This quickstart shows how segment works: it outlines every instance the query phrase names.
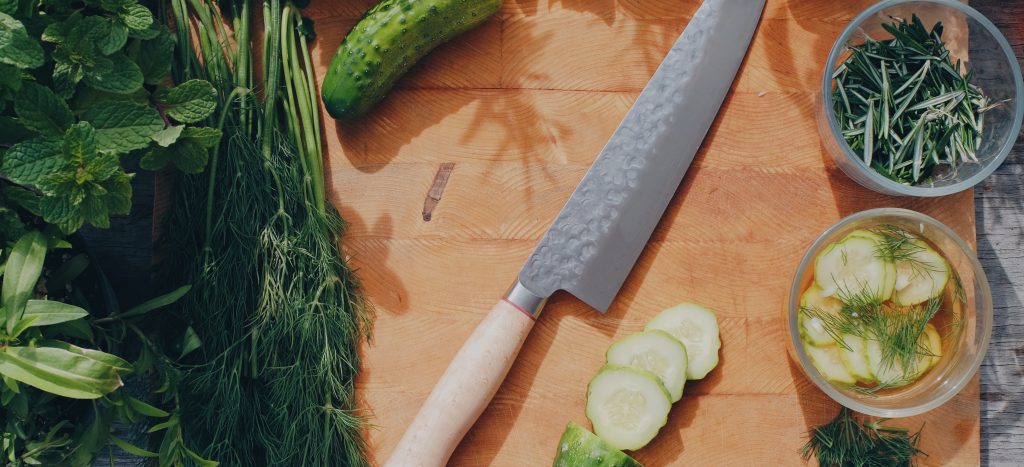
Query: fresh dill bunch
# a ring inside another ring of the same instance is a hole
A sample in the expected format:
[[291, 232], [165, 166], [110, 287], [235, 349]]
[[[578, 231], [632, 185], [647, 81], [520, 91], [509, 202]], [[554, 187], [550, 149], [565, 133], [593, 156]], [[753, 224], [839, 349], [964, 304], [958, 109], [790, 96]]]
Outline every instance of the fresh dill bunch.
[[843, 407], [832, 421], [811, 430], [808, 442], [801, 448], [801, 454], [805, 460], [815, 456], [822, 467], [882, 467], [909, 467], [914, 465], [914, 457], [920, 454], [927, 455], [918, 448], [921, 434], [921, 430], [911, 434], [907, 428], [883, 426], [885, 419], [860, 421], [850, 409]]

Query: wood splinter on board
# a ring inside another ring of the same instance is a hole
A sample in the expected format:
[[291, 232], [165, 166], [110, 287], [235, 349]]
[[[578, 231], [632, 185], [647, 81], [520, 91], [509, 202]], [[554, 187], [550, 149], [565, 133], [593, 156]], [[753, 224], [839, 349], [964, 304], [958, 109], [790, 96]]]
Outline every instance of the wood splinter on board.
[[423, 220], [427, 222], [431, 220], [433, 211], [439, 202], [441, 198], [446, 185], [454, 168], [455, 164], [451, 162], [441, 163], [435, 176], [431, 187], [426, 196], [422, 213]]

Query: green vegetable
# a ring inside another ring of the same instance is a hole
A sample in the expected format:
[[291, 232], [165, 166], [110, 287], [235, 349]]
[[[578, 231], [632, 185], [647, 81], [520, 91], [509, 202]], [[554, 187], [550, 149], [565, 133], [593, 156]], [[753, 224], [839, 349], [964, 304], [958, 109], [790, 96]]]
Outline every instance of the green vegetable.
[[610, 346], [606, 354], [608, 363], [614, 365], [622, 365], [649, 371], [657, 375], [670, 394], [672, 402], [678, 401], [682, 397], [686, 379], [687, 355], [685, 346], [678, 340], [666, 332], [658, 330], [653, 330], [640, 333], [635, 333], [620, 340]]
[[367, 12], [348, 34], [339, 47], [323, 79], [322, 96], [327, 111], [335, 118], [351, 120], [364, 115], [387, 94], [397, 80], [430, 51], [460, 34], [481, 24], [498, 11], [502, 0], [383, 0]]
[[647, 445], [657, 434], [661, 427], [666, 424], [672, 401], [669, 393], [656, 374], [641, 369], [615, 365], [605, 365], [589, 383], [587, 397], [586, 416], [593, 424], [595, 433], [613, 447], [617, 449], [637, 450]]
[[559, 442], [553, 467], [642, 467], [642, 465], [621, 451], [614, 448], [597, 436], [574, 422], [569, 422]]
[[[224, 133], [214, 145], [189, 148], [189, 153], [208, 155], [205, 171], [181, 177], [176, 201], [168, 219], [168, 236], [177, 254], [167, 266], [172, 282], [193, 284], [179, 307], [192, 326], [181, 342], [184, 405], [174, 428], [167, 429], [165, 443], [184, 441], [200, 456], [230, 465], [365, 466], [363, 422], [354, 394], [359, 365], [358, 347], [369, 330], [371, 314], [338, 247], [343, 223], [326, 196], [317, 101], [308, 45], [309, 26], [292, 3], [269, 0], [262, 3], [264, 25], [262, 46], [252, 44], [253, 5], [247, 0], [174, 0], [170, 2], [179, 47], [172, 62], [176, 83], [199, 79], [211, 82], [218, 101], [218, 114], [196, 123]], [[155, 147], [142, 164], [163, 165], [162, 150]], [[189, 98], [169, 94], [160, 96], [167, 103], [187, 102]], [[180, 450], [170, 458], [186, 461], [190, 451]], [[192, 138], [185, 129], [171, 147]], [[198, 349], [191, 347], [192, 336], [203, 343]], [[253, 69], [255, 63], [263, 63], [262, 73]]]
[[721, 346], [717, 316], [713, 311], [699, 305], [688, 303], [684, 303], [665, 310], [650, 320], [645, 327], [645, 331], [658, 330], [665, 331], [684, 344], [687, 357], [686, 373], [687, 379], [692, 380], [702, 379], [717, 366], [719, 359], [718, 353]]
[[910, 21], [900, 20], [882, 25], [893, 38], [881, 41], [869, 38], [862, 44], [850, 47], [851, 54], [835, 72], [832, 102], [838, 124], [852, 150], [861, 153], [864, 163], [888, 178], [907, 185], [917, 185], [955, 175], [960, 164], [978, 162], [977, 151], [981, 145], [985, 112], [993, 107], [981, 89], [972, 83], [973, 71], [965, 72], [959, 58], [955, 63], [942, 40], [943, 26], [937, 22], [930, 32], [915, 14]]
[[912, 467], [914, 457], [923, 453], [918, 447], [921, 434], [920, 430], [911, 435], [906, 428], [890, 427], [883, 425], [886, 420], [858, 420], [851, 411], [844, 406], [833, 420], [812, 430], [810, 434], [810, 439], [800, 451], [805, 460], [815, 457], [821, 467], [853, 467], [857, 466], [884, 467]]

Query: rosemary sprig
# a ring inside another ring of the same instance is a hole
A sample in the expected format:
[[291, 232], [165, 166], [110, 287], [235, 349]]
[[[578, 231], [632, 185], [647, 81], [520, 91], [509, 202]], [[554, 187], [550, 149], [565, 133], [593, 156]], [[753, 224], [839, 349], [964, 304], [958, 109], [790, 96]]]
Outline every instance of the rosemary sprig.
[[870, 38], [860, 45], [850, 45], [851, 56], [834, 72], [833, 104], [839, 125], [851, 149], [861, 154], [864, 162], [884, 176], [901, 183], [912, 185], [954, 176], [960, 164], [978, 162], [977, 151], [982, 142], [984, 121], [983, 114], [994, 106], [980, 88], [970, 83], [974, 75], [958, 60], [954, 63], [942, 39], [943, 25], [937, 22], [930, 32], [915, 14], [909, 22], [901, 18], [882, 25], [893, 38], [881, 41]]
[[800, 451], [805, 460], [815, 456], [822, 467], [869, 467], [879, 466], [908, 467], [914, 465], [914, 457], [920, 454], [927, 455], [918, 448], [920, 441], [921, 429], [912, 434], [905, 428], [884, 426], [886, 419], [859, 421], [851, 410], [843, 407], [835, 418], [828, 423], [815, 428], [809, 434], [810, 438]]

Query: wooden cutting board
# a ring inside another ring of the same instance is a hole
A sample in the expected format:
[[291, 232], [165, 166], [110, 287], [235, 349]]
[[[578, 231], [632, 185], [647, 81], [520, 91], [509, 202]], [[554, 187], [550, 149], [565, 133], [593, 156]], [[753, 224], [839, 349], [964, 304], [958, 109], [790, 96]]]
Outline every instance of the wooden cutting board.
[[[378, 312], [373, 342], [365, 348], [358, 393], [371, 425], [368, 434], [372, 460], [383, 463], [462, 342], [513, 280], [519, 268], [699, 5], [696, 0], [507, 0], [496, 18], [440, 49], [415, 69], [371, 116], [355, 124], [326, 123], [330, 193], [349, 225], [343, 244]], [[586, 387], [613, 339], [638, 331], [656, 312], [682, 301], [696, 301], [717, 310], [721, 323], [721, 364], [705, 381], [691, 382], [658, 437], [634, 457], [648, 465], [800, 465], [799, 451], [808, 429], [833, 417], [838, 407], [808, 381], [786, 353], [782, 306], [798, 260], [815, 236], [841, 217], [872, 207], [901, 206], [933, 215], [970, 240], [975, 236], [972, 192], [934, 200], [888, 198], [859, 187], [836, 168], [825, 153], [815, 128], [815, 93], [827, 51], [845, 24], [872, 1], [770, 0], [734, 87], [686, 178], [610, 311], [601, 316], [569, 295], [555, 295], [492, 403], [455, 453], [451, 465], [539, 466], [551, 464], [563, 426], [572, 419], [583, 424]], [[976, 379], [958, 397], [937, 410], [899, 423], [915, 428], [925, 424], [923, 465], [975, 465], [979, 463], [979, 387]], [[319, 37], [314, 55], [321, 76], [340, 40], [373, 1], [315, 2], [305, 12], [315, 20]], [[446, 184], [434, 183], [440, 168], [449, 172]]]

